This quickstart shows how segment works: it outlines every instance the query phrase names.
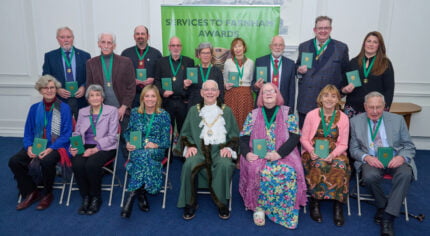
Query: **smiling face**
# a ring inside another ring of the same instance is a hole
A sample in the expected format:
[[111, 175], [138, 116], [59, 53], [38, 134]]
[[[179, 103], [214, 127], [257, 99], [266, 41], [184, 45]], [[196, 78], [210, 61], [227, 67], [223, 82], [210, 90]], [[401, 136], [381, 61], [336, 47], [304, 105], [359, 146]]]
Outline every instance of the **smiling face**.
[[100, 107], [103, 102], [103, 96], [102, 96], [100, 91], [90, 91], [88, 95], [88, 103], [93, 107]]
[[233, 51], [235, 56], [238, 57], [242, 57], [244, 53], [245, 49], [245, 48], [242, 42], [241, 41], [237, 41], [235, 45], [233, 47]]
[[376, 55], [377, 52], [379, 47], [379, 41], [377, 37], [372, 35], [369, 35], [365, 41], [364, 46], [365, 53], [367, 57], [371, 57], [375, 55]]
[[145, 27], [143, 26], [139, 26], [135, 28], [134, 33], [134, 39], [136, 43], [137, 46], [142, 49], [145, 48], [149, 39], [149, 35]]
[[321, 98], [321, 102], [323, 106], [324, 110], [329, 110], [331, 111], [335, 109], [339, 102], [339, 98], [337, 94], [336, 93], [332, 93], [329, 92], [322, 94]]
[[364, 105], [365, 110], [368, 118], [374, 121], [378, 120], [382, 115], [384, 111], [385, 104], [383, 98], [378, 96], [374, 96], [376, 97], [372, 97], [368, 98]]
[[145, 94], [143, 98], [143, 102], [145, 106], [145, 109], [150, 110], [151, 110], [155, 109], [157, 102], [157, 98], [156, 94], [154, 90], [148, 90]]
[[106, 34], [102, 34], [104, 35], [101, 35], [99, 42], [98, 40], [98, 45], [101, 50], [102, 55], [107, 55], [105, 56], [112, 54], [114, 49], [115, 49], [116, 45], [113, 41], [113, 39], [112, 35]]
[[169, 46], [169, 50], [172, 57], [177, 58], [181, 55], [182, 47], [182, 45], [180, 39], [176, 37], [174, 37], [170, 39]]
[[205, 106], [206, 105], [211, 105], [216, 104], [220, 91], [219, 90], [216, 82], [212, 80], [206, 80], [208, 81], [204, 83], [202, 88], [201, 91], [201, 96], [203, 97]]
[[322, 20], [317, 22], [313, 30], [318, 41], [321, 42], [325, 42], [330, 36], [332, 30], [330, 21], [328, 20]]
[[283, 38], [279, 36], [275, 36], [272, 40], [270, 47], [273, 57], [277, 58], [281, 56], [283, 54], [285, 47], [284, 39]]
[[276, 91], [273, 87], [273, 86], [269, 84], [265, 84], [262, 88], [263, 101], [263, 105], [268, 108], [271, 108], [275, 106], [276, 104], [276, 100], [277, 96]]
[[203, 48], [205, 49], [201, 49], [199, 53], [198, 57], [200, 60], [202, 64], [203, 65], [207, 66], [211, 61], [212, 57], [212, 54], [210, 48]]
[[46, 86], [41, 88], [39, 91], [39, 92], [43, 97], [44, 100], [48, 102], [50, 102], [54, 100], [56, 96], [57, 89], [54, 82], [52, 81], [50, 81]]
[[64, 29], [60, 31], [59, 31], [56, 38], [61, 48], [62, 48], [66, 51], [68, 51], [72, 48], [74, 39], [73, 33], [69, 30], [68, 29]]

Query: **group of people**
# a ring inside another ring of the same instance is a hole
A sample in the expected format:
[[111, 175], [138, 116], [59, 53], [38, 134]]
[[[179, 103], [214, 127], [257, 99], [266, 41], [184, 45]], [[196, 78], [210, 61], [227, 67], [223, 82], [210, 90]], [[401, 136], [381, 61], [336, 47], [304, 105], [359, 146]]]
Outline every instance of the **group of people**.
[[[343, 207], [348, 195], [352, 159], [375, 197], [377, 208], [375, 221], [381, 224], [381, 233], [389, 235], [393, 233], [392, 221], [398, 214], [412, 178], [417, 176], [414, 161], [415, 150], [402, 117], [388, 112], [393, 99], [394, 87], [394, 69], [386, 54], [385, 45], [381, 33], [374, 31], [365, 36], [360, 53], [350, 61], [346, 44], [331, 38], [332, 19], [321, 15], [315, 19], [315, 37], [299, 45], [297, 63], [283, 56], [285, 42], [281, 36], [274, 36], [269, 46], [271, 53], [254, 60], [246, 57], [247, 45], [243, 38], [233, 38], [230, 49], [231, 57], [226, 60], [223, 71], [212, 64], [213, 48], [210, 43], [199, 43], [195, 53], [201, 64], [194, 66], [194, 60], [182, 54], [182, 43], [178, 37], [171, 37], [168, 47], [170, 55], [163, 57], [159, 51], [148, 44], [150, 36], [147, 26], [137, 26], [134, 31], [135, 46], [125, 49], [120, 56], [114, 53], [116, 39], [113, 33], [101, 33], [97, 39], [101, 54], [93, 58], [86, 52], [78, 49], [73, 45], [74, 35], [68, 26], [57, 30], [57, 38], [60, 48], [45, 54], [42, 77], [37, 81], [35, 87], [43, 97], [42, 101], [31, 106], [25, 126], [24, 148], [10, 159], [9, 165], [17, 181], [19, 190], [24, 199], [16, 208], [21, 211], [40, 199], [37, 209], [46, 209], [52, 201], [52, 186], [57, 162], [70, 159], [82, 198], [79, 214], [93, 214], [100, 210], [102, 167], [114, 157], [118, 149], [127, 159], [126, 169], [131, 178], [128, 185], [129, 195], [121, 212], [122, 217], [129, 218], [136, 197], [141, 210], [150, 211], [146, 193], [155, 194], [161, 190], [162, 181], [161, 162], [168, 148], [172, 146], [169, 133], [176, 128], [179, 135], [176, 149], [185, 159], [182, 167], [180, 192], [177, 206], [184, 209], [183, 218], [189, 220], [194, 217], [198, 206], [196, 193], [199, 186], [208, 188], [217, 207], [220, 218], [227, 219], [231, 216], [228, 207], [231, 180], [237, 161], [240, 168], [239, 191], [248, 210], [252, 210], [255, 224], [264, 225], [266, 215], [273, 221], [291, 229], [297, 228], [298, 210], [305, 205], [309, 196], [311, 218], [320, 223], [323, 219], [319, 206], [321, 200], [334, 200], [334, 225], [344, 225]], [[393, 174], [393, 189], [388, 199], [380, 188], [381, 176], [385, 173]], [[378, 147], [393, 147], [393, 158], [386, 167], [378, 159]], [[46, 149], [37, 155], [33, 153], [35, 138], [47, 140]], [[70, 146], [70, 136], [81, 136], [85, 151]], [[361, 87], [348, 80], [345, 72], [358, 70]], [[198, 68], [195, 83], [189, 77], [188, 68]], [[267, 69], [267, 79], [257, 75], [257, 67]], [[131, 138], [133, 131], [140, 131], [139, 146]], [[41, 170], [42, 182], [37, 182], [34, 172], [35, 166]], [[296, 77], [298, 81], [297, 108], [295, 98]], [[346, 95], [346, 104], [341, 104], [341, 97]], [[37, 184], [43, 184], [43, 191], [38, 191]], [[310, 60], [311, 64], [301, 63]]]

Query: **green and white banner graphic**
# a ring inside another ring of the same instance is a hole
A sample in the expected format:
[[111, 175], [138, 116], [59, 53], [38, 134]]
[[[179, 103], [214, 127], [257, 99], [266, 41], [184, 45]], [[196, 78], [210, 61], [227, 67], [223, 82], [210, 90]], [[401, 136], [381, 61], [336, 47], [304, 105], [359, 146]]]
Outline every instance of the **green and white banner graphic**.
[[270, 44], [272, 37], [279, 33], [280, 6], [161, 6], [162, 25], [163, 55], [169, 55], [168, 46], [170, 37], [176, 36], [180, 38], [182, 42], [183, 48], [182, 54], [192, 58], [198, 62], [195, 55], [195, 50], [201, 42], [211, 42], [214, 48], [214, 64], [223, 63], [229, 55], [230, 46], [233, 39], [237, 37], [243, 38], [247, 45], [247, 49], [246, 56], [254, 60], [258, 57], [268, 54], [270, 51], [268, 45]]

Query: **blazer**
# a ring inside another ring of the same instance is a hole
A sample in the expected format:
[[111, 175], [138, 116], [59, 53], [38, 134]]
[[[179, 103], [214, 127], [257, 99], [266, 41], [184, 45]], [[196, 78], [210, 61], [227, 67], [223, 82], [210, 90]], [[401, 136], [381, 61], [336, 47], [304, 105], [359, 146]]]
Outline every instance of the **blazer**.
[[[116, 149], [118, 140], [117, 141], [118, 125], [118, 109], [112, 106], [107, 105], [103, 105], [103, 110], [101, 115], [96, 125], [96, 141], [104, 152], [105, 151]], [[79, 110], [78, 119], [75, 127], [75, 131], [73, 132], [73, 136], [81, 135], [85, 145], [85, 134], [87, 130], [91, 128], [90, 119], [89, 120], [90, 112], [90, 105]]]
[[[294, 61], [283, 56], [281, 58], [282, 63], [280, 84], [279, 89], [281, 93], [284, 100], [284, 104], [290, 108], [290, 114], [294, 113], [295, 99], [295, 66]], [[260, 67], [267, 67], [268, 82], [271, 82], [272, 78], [272, 72], [271, 67], [270, 54], [265, 56], [257, 58], [255, 62], [255, 68]], [[254, 71], [254, 76], [251, 84], [253, 91], [257, 93], [258, 98], [259, 89], [255, 88], [254, 85], [256, 82], [257, 75], [256, 74], [256, 68]]]
[[[112, 79], [112, 84], [115, 95], [121, 105], [127, 106], [127, 113], [128, 115], [136, 92], [135, 71], [132, 62], [129, 58], [121, 56], [114, 54], [113, 58]], [[100, 56], [89, 59], [86, 65], [87, 81], [87, 87], [92, 84], [98, 84], [103, 87], [104, 85], [104, 79], [101, 61]]]
[[[57, 79], [61, 84], [64, 89], [65, 85], [65, 69], [64, 64], [62, 59], [61, 48], [59, 48], [46, 53], [45, 53], [44, 57], [44, 61], [42, 75], [46, 75], [47, 74], [51, 75]], [[76, 65], [75, 77], [79, 87], [86, 85], [86, 69], [85, 65], [87, 61], [91, 58], [90, 54], [82, 50], [78, 49], [74, 46]], [[79, 107], [82, 107], [86, 105], [86, 100], [84, 96], [78, 99], [79, 103]], [[66, 101], [62, 97], [57, 95], [57, 97], [63, 101]]]
[[339, 41], [332, 39], [324, 52], [321, 56], [319, 60], [315, 60], [316, 52], [313, 41], [315, 39], [311, 39], [299, 45], [299, 55], [296, 64], [297, 68], [301, 63], [301, 56], [302, 52], [310, 52], [314, 54], [312, 69], [308, 69], [307, 74], [298, 74], [299, 79], [298, 84], [298, 92], [297, 109], [299, 113], [304, 113], [304, 114], [317, 107], [316, 99], [322, 88], [329, 84], [335, 85], [340, 91], [344, 76], [347, 71], [349, 62], [348, 49], [347, 45]]
[[[399, 115], [387, 112], [383, 112], [382, 118], [383, 117], [385, 129], [389, 146], [394, 148], [395, 152], [400, 156], [409, 158], [410, 162], [408, 163], [411, 167], [416, 181], [417, 179], [417, 169], [414, 162], [415, 150], [415, 146], [411, 140], [406, 124], [403, 117]], [[369, 154], [368, 145], [368, 128], [367, 113], [362, 113], [353, 117], [350, 122], [351, 128], [350, 151], [351, 156], [357, 161], [355, 163], [357, 169], [363, 164], [361, 157], [365, 154]]]

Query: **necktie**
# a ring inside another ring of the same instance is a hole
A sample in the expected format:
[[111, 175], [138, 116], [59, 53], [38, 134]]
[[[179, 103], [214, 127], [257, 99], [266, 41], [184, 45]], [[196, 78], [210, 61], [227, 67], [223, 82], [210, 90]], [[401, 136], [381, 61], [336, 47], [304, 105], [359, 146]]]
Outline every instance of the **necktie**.
[[274, 62], [274, 69], [272, 78], [272, 83], [278, 87], [279, 87], [279, 63], [278, 65], [279, 60], [277, 59], [275, 59]]
[[65, 52], [67, 58], [70, 63], [65, 63], [66, 67], [66, 81], [69, 82], [73, 82], [74, 80], [73, 76], [73, 72], [71, 66], [70, 51], [66, 51], [68, 52]]
[[[378, 128], [378, 132], [375, 137], [374, 142], [374, 146], [375, 152], [377, 152], [378, 147], [382, 147], [383, 146], [382, 144], [382, 140], [380, 136], [379, 130]], [[378, 120], [374, 121], [373, 122], [373, 134], [375, 131], [377, 126]]]

